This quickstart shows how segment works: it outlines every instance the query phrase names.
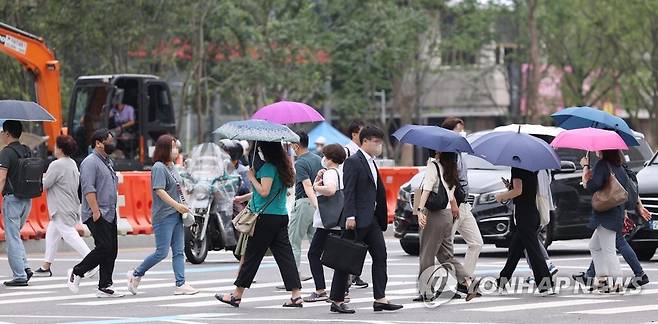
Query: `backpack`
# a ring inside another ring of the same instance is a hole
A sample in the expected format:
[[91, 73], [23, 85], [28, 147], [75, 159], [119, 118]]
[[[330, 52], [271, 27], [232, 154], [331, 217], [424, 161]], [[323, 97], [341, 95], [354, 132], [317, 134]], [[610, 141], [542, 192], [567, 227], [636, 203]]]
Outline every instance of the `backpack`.
[[12, 188], [14, 196], [23, 199], [29, 199], [38, 197], [42, 195], [43, 189], [42, 176], [43, 178], [43, 160], [40, 158], [33, 158], [28, 147], [23, 145], [27, 153], [25, 156], [22, 156], [18, 150], [11, 146], [6, 146], [13, 150], [18, 155], [17, 172], [18, 183], [14, 184], [11, 181], [9, 177], [7, 179]]

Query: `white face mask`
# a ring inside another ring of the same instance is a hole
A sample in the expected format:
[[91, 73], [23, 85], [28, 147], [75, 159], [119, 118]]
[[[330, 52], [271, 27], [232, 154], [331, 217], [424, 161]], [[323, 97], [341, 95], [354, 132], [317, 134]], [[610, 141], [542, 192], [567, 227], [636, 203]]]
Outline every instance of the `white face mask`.
[[463, 137], [466, 137], [467, 133], [465, 131], [461, 131], [460, 133], [459, 131], [459, 135]]
[[259, 158], [263, 161], [265, 161], [264, 155], [261, 149], [259, 147], [258, 149], [258, 154]]
[[175, 162], [176, 158], [179, 156], [179, 152], [178, 148], [172, 148], [171, 153], [171, 157], [174, 162]]
[[383, 144], [378, 144], [375, 148], [375, 150], [374, 157], [378, 157], [378, 156], [382, 155], [383, 151]]
[[321, 163], [322, 167], [326, 169], [327, 167], [328, 169], [328, 162], [326, 158], [324, 156], [321, 161]]

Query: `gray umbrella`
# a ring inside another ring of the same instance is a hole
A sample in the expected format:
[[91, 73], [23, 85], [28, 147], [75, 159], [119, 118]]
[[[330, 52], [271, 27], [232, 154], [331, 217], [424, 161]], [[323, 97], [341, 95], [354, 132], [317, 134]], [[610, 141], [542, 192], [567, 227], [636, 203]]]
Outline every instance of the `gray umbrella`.
[[30, 121], [55, 121], [54, 117], [40, 105], [34, 102], [11, 100], [0, 100], [0, 119], [7, 120]]

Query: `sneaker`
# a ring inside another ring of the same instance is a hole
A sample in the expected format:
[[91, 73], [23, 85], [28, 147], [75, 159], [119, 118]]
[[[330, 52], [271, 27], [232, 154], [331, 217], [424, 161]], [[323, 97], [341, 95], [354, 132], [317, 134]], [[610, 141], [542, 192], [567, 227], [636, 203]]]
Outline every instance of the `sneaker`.
[[591, 286], [593, 282], [593, 279], [588, 277], [587, 276], [585, 272], [579, 272], [581, 273], [574, 274], [572, 275], [572, 279], [582, 285], [587, 286]]
[[5, 281], [3, 284], [8, 287], [23, 287], [28, 286], [28, 282], [27, 280], [13, 279], [9, 281]]
[[359, 276], [354, 276], [352, 279], [352, 284], [358, 288], [366, 288], [370, 285], [368, 283], [363, 281]]
[[175, 295], [193, 295], [199, 293], [199, 290], [195, 289], [186, 283], [181, 286], [176, 287], [174, 294]]
[[319, 294], [316, 292], [311, 293], [311, 295], [303, 298], [303, 302], [313, 302], [324, 301], [328, 300], [328, 296], [326, 291]]
[[24, 270], [27, 276], [27, 281], [28, 281], [32, 278], [34, 274], [32, 270], [30, 269], [32, 268], [25, 268]]
[[526, 278], [525, 282], [528, 284], [533, 285], [535, 284], [535, 280], [533, 276], [530, 276]]
[[559, 271], [559, 269], [555, 266], [554, 265], [550, 267], [549, 270], [551, 277], [554, 277]]
[[130, 270], [127, 274], [127, 285], [128, 291], [134, 295], [138, 294], [137, 293], [139, 284], [141, 280], [141, 277], [134, 276], [134, 270]]
[[647, 275], [643, 274], [642, 276], [632, 278], [630, 282], [627, 287], [627, 289], [637, 289], [642, 286], [647, 284], [650, 282]]
[[554, 289], [546, 289], [538, 291], [538, 295], [544, 297], [549, 296], [553, 296], [557, 294]]
[[106, 287], [108, 288], [99, 288], [96, 294], [97, 298], [118, 298], [126, 296], [122, 293], [120, 293], [115, 291], [110, 287]]
[[68, 280], [67, 281], [67, 285], [70, 291], [76, 294], [79, 292], [79, 287], [81, 279], [81, 277], [73, 273], [73, 269], [72, 268], [67, 271], [67, 276]]
[[47, 270], [41, 267], [34, 271], [33, 277], [52, 277], [52, 273], [51, 269], [47, 269]]
[[84, 274], [84, 278], [91, 278], [95, 276], [99, 271], [99, 267], [97, 267], [89, 271]]

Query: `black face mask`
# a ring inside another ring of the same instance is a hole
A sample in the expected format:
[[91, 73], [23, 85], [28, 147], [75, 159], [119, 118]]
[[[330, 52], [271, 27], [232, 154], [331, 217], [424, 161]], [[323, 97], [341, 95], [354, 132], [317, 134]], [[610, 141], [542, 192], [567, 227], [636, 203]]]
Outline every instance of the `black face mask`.
[[116, 149], [116, 144], [113, 142], [109, 142], [111, 143], [104, 143], [104, 150], [107, 155], [111, 155]]

